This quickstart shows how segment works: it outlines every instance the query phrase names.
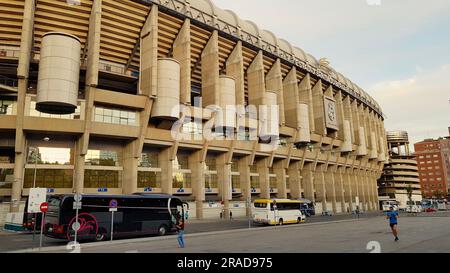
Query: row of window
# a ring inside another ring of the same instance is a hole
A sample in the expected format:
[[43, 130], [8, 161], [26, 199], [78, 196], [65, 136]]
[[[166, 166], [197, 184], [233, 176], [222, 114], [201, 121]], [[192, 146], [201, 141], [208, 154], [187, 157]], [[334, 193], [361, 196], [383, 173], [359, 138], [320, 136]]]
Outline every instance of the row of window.
[[137, 112], [129, 110], [109, 108], [100, 106], [95, 106], [93, 118], [93, 121], [103, 123], [121, 125], [138, 126], [137, 116]]

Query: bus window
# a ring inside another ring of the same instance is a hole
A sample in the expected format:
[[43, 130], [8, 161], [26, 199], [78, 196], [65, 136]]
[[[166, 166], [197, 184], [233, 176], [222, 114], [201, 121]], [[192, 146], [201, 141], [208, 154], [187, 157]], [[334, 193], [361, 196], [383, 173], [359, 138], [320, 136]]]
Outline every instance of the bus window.
[[254, 203], [255, 208], [267, 208], [267, 203]]

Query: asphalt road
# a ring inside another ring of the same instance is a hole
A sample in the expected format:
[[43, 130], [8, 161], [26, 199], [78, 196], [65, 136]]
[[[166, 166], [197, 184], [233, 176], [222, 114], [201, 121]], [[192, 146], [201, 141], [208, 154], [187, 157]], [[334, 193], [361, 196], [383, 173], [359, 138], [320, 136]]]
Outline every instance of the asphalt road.
[[[204, 221], [193, 220], [189, 221], [186, 227], [186, 234], [191, 235], [201, 234], [211, 232], [231, 231], [236, 230], [248, 229], [249, 225], [248, 219], [240, 218], [232, 221], [226, 220], [202, 220]], [[23, 234], [0, 232], [0, 252], [6, 252], [39, 247], [39, 235], [36, 235], [34, 243], [31, 234]], [[306, 229], [309, 224], [331, 222], [338, 221], [357, 220], [354, 215], [336, 215], [334, 216], [317, 216], [307, 219]], [[430, 219], [441, 219], [449, 220], [450, 213], [440, 213], [436, 214], [423, 214], [416, 217], [412, 217], [404, 215], [403, 219], [423, 219], [428, 217], [428, 219], [423, 222], [431, 222]], [[383, 222], [387, 221], [384, 218], [382, 213], [372, 213], [370, 214], [364, 214], [360, 216], [360, 221], [377, 220]], [[49, 247], [66, 246], [67, 242], [44, 237], [43, 244], [44, 247]], [[270, 230], [273, 228], [252, 224], [251, 225], [253, 231]], [[139, 238], [133, 241], [137, 242], [148, 240], [148, 238]], [[155, 239], [159, 240], [165, 238], [157, 237], [150, 237], [150, 240]], [[321, 231], [328, 235], [330, 232], [326, 230]], [[119, 244], [122, 241], [125, 243], [127, 240], [119, 240]], [[318, 235], [316, 236], [319, 238], [322, 236]], [[302, 224], [297, 227], [303, 226]]]

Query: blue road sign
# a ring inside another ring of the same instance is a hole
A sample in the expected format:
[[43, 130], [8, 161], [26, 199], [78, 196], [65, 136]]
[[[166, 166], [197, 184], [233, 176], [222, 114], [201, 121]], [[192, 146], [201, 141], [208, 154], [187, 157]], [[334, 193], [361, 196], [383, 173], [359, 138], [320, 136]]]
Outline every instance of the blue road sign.
[[109, 206], [111, 208], [117, 208], [118, 206], [118, 201], [114, 199], [110, 201]]

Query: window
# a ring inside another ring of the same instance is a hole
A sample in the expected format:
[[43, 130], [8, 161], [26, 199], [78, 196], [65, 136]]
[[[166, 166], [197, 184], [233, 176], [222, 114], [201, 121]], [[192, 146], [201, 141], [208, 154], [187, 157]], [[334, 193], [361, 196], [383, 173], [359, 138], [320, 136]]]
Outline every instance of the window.
[[257, 165], [253, 164], [255, 165], [250, 166], [250, 172], [253, 173], [258, 173]]
[[74, 159], [73, 150], [69, 148], [63, 148], [41, 147], [29, 147], [27, 162], [29, 164], [33, 164], [37, 163], [39, 165], [74, 165]]
[[88, 152], [85, 158], [86, 165], [91, 166], [122, 166], [122, 156], [121, 152], [116, 151], [102, 150], [88, 150]]
[[218, 188], [218, 179], [217, 174], [205, 174], [205, 188], [208, 189], [214, 189]]
[[260, 188], [260, 184], [259, 177], [255, 176], [251, 176], [251, 187], [254, 188]]
[[181, 189], [192, 188], [191, 183], [191, 174], [178, 172], [179, 173], [174, 173], [173, 178], [173, 187], [176, 189]]
[[8, 100], [4, 100], [0, 99], [0, 115], [15, 115], [17, 111], [17, 103], [16, 101]]
[[121, 175], [120, 171], [108, 170], [98, 170], [86, 169], [84, 177], [84, 188], [120, 188], [120, 183]]
[[235, 189], [239, 189], [241, 188], [240, 181], [240, 176], [232, 176], [232, 188]]
[[191, 134], [201, 136], [203, 135], [203, 125], [201, 121], [189, 121], [189, 122], [184, 124], [183, 127], [183, 133]]
[[132, 110], [118, 109], [108, 108], [100, 106], [95, 106], [94, 110], [93, 121], [103, 123], [114, 124], [119, 125], [138, 126], [137, 116], [137, 112]]
[[239, 172], [239, 159], [237, 158], [233, 158], [233, 161], [231, 167], [232, 172]]
[[275, 189], [277, 189], [277, 178], [275, 177], [270, 177], [269, 180], [270, 184], [270, 188]]
[[143, 171], [139, 171], [138, 174], [138, 188], [161, 188], [161, 173], [159, 172]]
[[139, 167], [144, 168], [158, 168], [159, 166], [159, 162], [158, 158], [159, 156], [158, 152], [152, 152], [148, 153], [142, 153], [141, 157], [139, 160]]
[[178, 154], [173, 162], [173, 165], [174, 169], [183, 170], [189, 170], [189, 159], [187, 154]]
[[14, 169], [0, 169], [0, 189], [8, 189], [12, 188], [12, 183], [14, 179]]
[[207, 170], [211, 171], [215, 171], [217, 170], [216, 163], [216, 158], [213, 156], [207, 156], [206, 161], [205, 160]]
[[69, 169], [65, 170], [51, 169], [36, 169], [36, 177], [34, 169], [26, 169], [25, 172], [24, 184], [24, 188], [33, 188], [35, 180], [35, 187], [46, 188], [73, 188], [73, 170]]

